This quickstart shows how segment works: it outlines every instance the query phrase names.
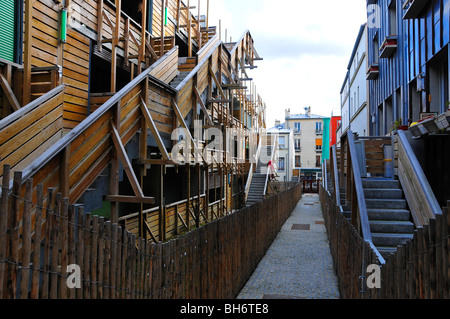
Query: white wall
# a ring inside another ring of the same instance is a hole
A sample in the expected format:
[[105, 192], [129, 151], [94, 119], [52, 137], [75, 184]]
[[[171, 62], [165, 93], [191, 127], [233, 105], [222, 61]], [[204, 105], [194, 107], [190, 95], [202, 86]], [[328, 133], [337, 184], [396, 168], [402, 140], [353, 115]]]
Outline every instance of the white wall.
[[[352, 131], [357, 133], [362, 136], [368, 135], [368, 115], [367, 111], [368, 107], [367, 100], [367, 80], [366, 78], [367, 64], [366, 43], [367, 31], [366, 27], [358, 45], [357, 50], [351, 64], [349, 72], [349, 89], [347, 84], [346, 87], [349, 91], [348, 97], [343, 105], [341, 102], [342, 122], [342, 132], [345, 132], [348, 128], [350, 122], [350, 127]], [[342, 97], [346, 95], [345, 90], [342, 95]]]

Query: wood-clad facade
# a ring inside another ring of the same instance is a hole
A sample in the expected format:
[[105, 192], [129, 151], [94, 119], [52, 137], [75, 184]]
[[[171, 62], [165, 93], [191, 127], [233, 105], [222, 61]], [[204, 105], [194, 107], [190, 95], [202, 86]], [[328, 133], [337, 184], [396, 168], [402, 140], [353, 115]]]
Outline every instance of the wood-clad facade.
[[[0, 58], [0, 166], [9, 166], [11, 172], [5, 184], [13, 185], [13, 174], [21, 171], [24, 185], [26, 179], [33, 179], [32, 198], [36, 201], [41, 184], [45, 195], [50, 189], [68, 199], [69, 205], [84, 205], [85, 213], [99, 214], [121, 225], [144, 239], [160, 242], [226, 215], [244, 205], [245, 184], [250, 174], [250, 148], [257, 144], [260, 129], [265, 128], [265, 105], [247, 75], [246, 69], [255, 67], [254, 62], [261, 59], [255, 49], [254, 40], [247, 30], [236, 43], [223, 43], [216, 33], [216, 28], [208, 25], [208, 12], [191, 1], [172, 0], [114, 1], [103, 0], [81, 1], [15, 1], [23, 27], [17, 29], [15, 35], [22, 45], [15, 48], [17, 59]], [[209, 128], [225, 135], [233, 129], [244, 132], [244, 139], [235, 138], [218, 150], [208, 148], [214, 137], [203, 135]], [[194, 150], [183, 155], [187, 163], [176, 161], [174, 149], [180, 137], [173, 133], [178, 129]], [[238, 161], [237, 153], [243, 154], [243, 161]], [[198, 122], [202, 125], [199, 132], [195, 131]], [[31, 229], [36, 227], [33, 217]], [[24, 186], [20, 195], [26, 195]]]

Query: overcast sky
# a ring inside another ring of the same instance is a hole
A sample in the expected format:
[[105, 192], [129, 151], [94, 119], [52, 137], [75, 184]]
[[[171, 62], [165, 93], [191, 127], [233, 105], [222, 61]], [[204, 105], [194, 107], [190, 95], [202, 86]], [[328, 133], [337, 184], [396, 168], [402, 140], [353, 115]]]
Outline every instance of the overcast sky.
[[[304, 107], [311, 106], [312, 113], [331, 117], [332, 111], [339, 112], [340, 90], [345, 77], [349, 60], [361, 25], [366, 22], [366, 0], [323, 0], [319, 1], [303, 0], [210, 0], [210, 25], [219, 26], [219, 18], [222, 26], [222, 40], [225, 40], [225, 29], [229, 40], [237, 41], [246, 30], [250, 31], [255, 41], [256, 50], [264, 60], [255, 62], [258, 68], [249, 72], [258, 92], [267, 105], [267, 127], [273, 127], [275, 119], [284, 120], [285, 109], [290, 108], [293, 114], [304, 113]], [[206, 10], [206, 0], [201, 0], [201, 11]], [[191, 0], [191, 5], [196, 5], [197, 1]]]

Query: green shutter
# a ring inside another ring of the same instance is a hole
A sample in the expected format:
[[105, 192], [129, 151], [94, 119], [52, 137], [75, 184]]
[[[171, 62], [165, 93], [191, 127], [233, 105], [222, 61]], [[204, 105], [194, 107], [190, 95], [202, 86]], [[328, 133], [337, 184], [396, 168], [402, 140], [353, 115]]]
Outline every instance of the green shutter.
[[14, 40], [15, 30], [15, 9], [14, 0], [0, 0], [0, 33], [1, 37], [0, 46], [0, 58], [13, 62], [14, 62], [14, 46], [15, 38]]

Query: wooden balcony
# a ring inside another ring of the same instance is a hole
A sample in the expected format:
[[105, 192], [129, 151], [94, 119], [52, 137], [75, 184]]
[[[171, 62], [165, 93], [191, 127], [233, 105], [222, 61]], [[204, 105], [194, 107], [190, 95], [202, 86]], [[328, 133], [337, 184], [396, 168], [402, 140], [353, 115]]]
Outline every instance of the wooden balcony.
[[379, 65], [377, 64], [373, 64], [368, 68], [367, 73], [367, 80], [374, 80], [378, 77], [379, 73]]
[[379, 50], [380, 52], [379, 58], [390, 58], [394, 53], [397, 49], [397, 36], [395, 35], [389, 35], [388, 37], [387, 35], [381, 46]]
[[429, 2], [428, 0], [406, 0], [403, 5], [403, 10], [406, 10], [403, 16], [403, 19], [414, 19], [419, 17], [423, 10]]

